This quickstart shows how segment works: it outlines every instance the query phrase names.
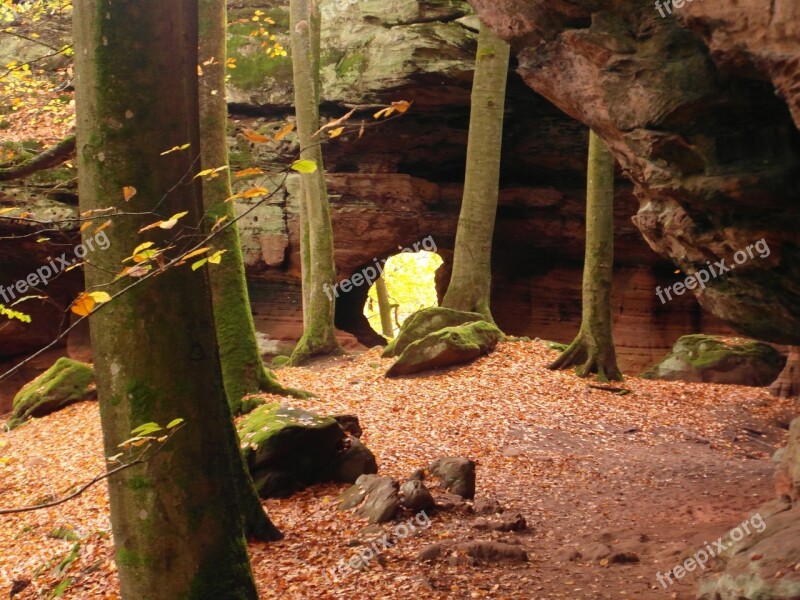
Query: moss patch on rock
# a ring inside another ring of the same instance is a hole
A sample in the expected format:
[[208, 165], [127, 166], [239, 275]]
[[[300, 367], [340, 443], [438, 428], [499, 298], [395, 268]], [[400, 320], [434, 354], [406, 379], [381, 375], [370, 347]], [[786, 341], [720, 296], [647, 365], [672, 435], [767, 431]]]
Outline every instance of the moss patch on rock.
[[382, 354], [383, 358], [400, 356], [408, 346], [434, 332], [450, 327], [456, 327], [464, 324], [483, 320], [483, 315], [476, 313], [458, 311], [442, 307], [431, 307], [416, 312], [406, 319], [398, 333], [397, 337], [388, 344]]
[[446, 367], [469, 362], [492, 351], [503, 337], [503, 333], [495, 326], [485, 321], [477, 321], [457, 326], [440, 329], [407, 346], [398, 359], [386, 373], [388, 377], [411, 374], [428, 370]]
[[93, 368], [89, 365], [62, 357], [57, 360], [53, 366], [26, 385], [18, 392], [13, 401], [12, 416], [7, 426], [12, 429], [18, 426], [31, 417], [40, 417], [56, 411], [72, 403], [90, 398], [94, 392], [94, 375]]
[[677, 380], [691, 382], [734, 384], [760, 387], [768, 385], [778, 377], [786, 361], [784, 356], [768, 344], [752, 340], [733, 338], [726, 338], [698, 334], [679, 337], [672, 350], [660, 363], [641, 375], [648, 379]]

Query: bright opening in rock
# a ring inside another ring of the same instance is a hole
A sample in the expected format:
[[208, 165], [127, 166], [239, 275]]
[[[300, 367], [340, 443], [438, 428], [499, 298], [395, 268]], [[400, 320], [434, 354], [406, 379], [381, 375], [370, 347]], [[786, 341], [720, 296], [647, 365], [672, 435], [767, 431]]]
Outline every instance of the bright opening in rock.
[[435, 273], [444, 260], [434, 252], [420, 251], [415, 253], [406, 252], [392, 256], [387, 260], [383, 272], [383, 280], [386, 286], [390, 320], [386, 325], [391, 329], [384, 331], [379, 306], [378, 289], [381, 282], [376, 282], [371, 286], [364, 308], [364, 314], [375, 331], [386, 337], [394, 337], [405, 319], [417, 310], [438, 305], [435, 283]]

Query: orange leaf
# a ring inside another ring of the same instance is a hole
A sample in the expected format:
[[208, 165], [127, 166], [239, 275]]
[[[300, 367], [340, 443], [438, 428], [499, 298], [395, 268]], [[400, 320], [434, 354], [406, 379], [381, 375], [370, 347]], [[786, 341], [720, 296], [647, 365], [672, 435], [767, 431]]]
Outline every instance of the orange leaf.
[[295, 126], [293, 123], [288, 123], [283, 129], [274, 136], [274, 140], [279, 141], [283, 139], [287, 135], [294, 130]]
[[74, 301], [71, 307], [71, 312], [82, 317], [89, 316], [96, 305], [96, 301], [88, 293], [84, 292]]
[[239, 178], [262, 174], [264, 173], [262, 169], [256, 167], [252, 167], [236, 172], [235, 177]]
[[249, 141], [256, 143], [262, 143], [269, 142], [270, 138], [251, 129], [244, 129], [242, 133]]
[[136, 187], [130, 186], [124, 186], [123, 189], [123, 195], [126, 202], [132, 199], [137, 193]]

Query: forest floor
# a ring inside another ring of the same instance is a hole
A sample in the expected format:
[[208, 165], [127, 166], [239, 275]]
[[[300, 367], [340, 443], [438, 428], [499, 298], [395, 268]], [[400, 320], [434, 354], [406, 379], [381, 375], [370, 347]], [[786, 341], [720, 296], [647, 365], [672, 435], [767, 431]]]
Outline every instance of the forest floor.
[[[282, 382], [317, 393], [318, 398], [291, 403], [325, 414], [357, 413], [364, 431], [362, 439], [377, 456], [381, 474], [402, 478], [442, 456], [464, 456], [477, 461], [477, 499], [496, 499], [508, 510], [523, 513], [530, 529], [519, 533], [484, 532], [473, 528], [475, 516], [463, 509], [431, 514], [429, 523], [370, 561], [365, 569], [330, 582], [325, 573], [357, 555], [359, 548], [348, 544], [367, 523], [353, 514], [336, 511], [336, 497], [347, 485], [318, 485], [288, 499], [264, 501], [270, 516], [287, 536], [279, 543], [249, 545], [261, 598], [321, 599], [364, 598], [631, 599], [692, 598], [700, 575], [696, 570], [665, 590], [656, 578], [742, 522], [759, 505], [774, 498], [772, 453], [784, 442], [794, 403], [773, 398], [762, 388], [647, 381], [630, 377], [622, 385], [632, 391], [627, 396], [592, 388], [569, 372], [549, 372], [544, 367], [556, 354], [538, 342], [501, 343], [496, 352], [468, 366], [428, 376], [388, 380], [382, 376], [389, 363], [374, 349], [364, 354], [328, 360], [309, 367], [279, 370]], [[12, 578], [33, 580], [17, 599], [48, 597], [61, 581], [63, 599], [117, 598], [118, 586], [113, 559], [106, 489], [102, 484], [59, 507], [0, 518], [0, 596], [8, 597]], [[0, 436], [0, 508], [30, 504], [59, 494], [103, 471], [103, 459], [97, 403], [84, 402]], [[528, 563], [451, 566], [447, 561], [419, 562], [414, 558], [422, 547], [432, 543], [496, 539], [520, 545], [528, 551]], [[609, 549], [624, 561], [600, 559]]]

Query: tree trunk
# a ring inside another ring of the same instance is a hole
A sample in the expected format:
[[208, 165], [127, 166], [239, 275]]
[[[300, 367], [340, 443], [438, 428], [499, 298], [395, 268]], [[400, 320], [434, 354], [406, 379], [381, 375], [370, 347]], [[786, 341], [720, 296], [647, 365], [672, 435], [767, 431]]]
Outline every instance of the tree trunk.
[[783, 398], [795, 398], [800, 400], [800, 347], [796, 346], [792, 346], [788, 355], [786, 364], [783, 370], [776, 380], [770, 386], [770, 392], [775, 396]]
[[291, 357], [291, 364], [298, 365], [317, 355], [336, 354], [344, 352], [335, 337], [335, 300], [323, 291], [334, 286], [336, 275], [334, 256], [333, 231], [325, 179], [320, 137], [313, 134], [319, 129], [319, 57], [314, 55], [319, 53], [320, 17], [316, 0], [291, 0], [290, 5], [290, 26], [297, 129], [302, 159], [316, 162], [317, 170], [313, 173], [301, 174], [301, 247], [302, 266], [303, 272], [304, 332]]
[[[229, 172], [224, 171], [215, 179], [203, 179], [202, 190], [208, 231], [221, 217], [226, 219], [224, 227], [213, 239], [211, 246], [216, 250], [225, 250], [221, 265], [208, 268], [220, 362], [227, 401], [233, 415], [242, 412], [242, 396], [261, 391], [298, 395], [296, 391], [283, 388], [263, 365], [256, 339], [246, 282], [238, 230], [233, 205], [224, 201], [231, 195]], [[200, 118], [200, 169], [205, 170], [228, 164], [226, 129], [227, 125], [227, 106], [225, 94], [226, 36], [227, 30], [226, 7], [224, 0], [199, 0], [200, 62], [204, 64], [198, 87]], [[234, 473], [240, 477], [237, 487], [246, 534], [252, 538], [268, 541], [280, 539], [281, 535], [266, 515], [241, 455], [235, 456], [243, 465], [234, 465]]]
[[379, 312], [381, 323], [382, 333], [384, 337], [390, 338], [394, 337], [394, 327], [392, 322], [391, 307], [386, 282], [382, 274], [375, 281]]
[[[304, 398], [308, 395], [298, 390], [283, 387], [272, 372], [265, 368], [258, 346], [247, 286], [238, 228], [235, 222], [236, 214], [232, 204], [224, 201], [231, 196], [230, 178], [226, 171], [213, 179], [204, 178], [203, 193], [209, 230], [220, 218], [225, 218], [221, 231], [212, 240], [213, 251], [224, 250], [221, 266], [210, 268], [210, 279], [220, 357], [226, 394], [233, 416], [241, 413], [243, 408], [242, 399], [245, 395], [263, 392]], [[213, 169], [228, 164], [227, 132], [227, 106], [225, 94], [226, 36], [226, 8], [223, 0], [200, 0], [201, 19], [200, 54], [203, 64], [213, 58], [214, 62], [203, 66], [200, 79], [201, 147], [201, 169]]]
[[[166, 423], [179, 416], [187, 423], [151, 461], [115, 475], [108, 480], [112, 523], [121, 591], [125, 600], [225, 599], [255, 599], [257, 595], [248, 560], [237, 494], [228, 493], [241, 479], [238, 441], [223, 390], [207, 274], [184, 265], [148, 278], [90, 318], [105, 449], [108, 455], [119, 453], [119, 443], [131, 437], [131, 430], [146, 422]], [[198, 4], [189, 0], [144, 0], [110, 3], [99, 0], [76, 0], [74, 18], [81, 211], [122, 205], [122, 186], [135, 186], [139, 192], [124, 208], [138, 214], [115, 219], [107, 234], [112, 244], [86, 267], [86, 286], [114, 293], [133, 280], [128, 277], [113, 281], [134, 247], [146, 239], [165, 245], [175, 234], [157, 229], [141, 235], [139, 229], [155, 220], [149, 210], [164, 218], [186, 210], [185, 222], [199, 227], [203, 212], [200, 183], [191, 179], [198, 170], [199, 134], [198, 81]], [[189, 142], [191, 149], [162, 156], [159, 152]], [[188, 249], [186, 239], [175, 241], [177, 252]]]
[[456, 238], [451, 278], [441, 306], [448, 308], [483, 314], [487, 321], [494, 323], [490, 308], [491, 278], [491, 252], [499, 189], [505, 98], [510, 49], [508, 44], [497, 36], [488, 26], [482, 24], [479, 36], [471, 103], [471, 110], [465, 184]]
[[587, 190], [586, 243], [582, 298], [582, 323], [578, 334], [572, 344], [548, 367], [553, 370], [578, 365], [576, 372], [581, 378], [595, 372], [601, 380], [622, 380], [617, 363], [612, 332], [611, 299], [611, 288], [613, 272], [613, 243], [614, 159], [604, 141], [590, 130], [589, 156]]

